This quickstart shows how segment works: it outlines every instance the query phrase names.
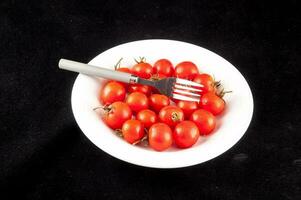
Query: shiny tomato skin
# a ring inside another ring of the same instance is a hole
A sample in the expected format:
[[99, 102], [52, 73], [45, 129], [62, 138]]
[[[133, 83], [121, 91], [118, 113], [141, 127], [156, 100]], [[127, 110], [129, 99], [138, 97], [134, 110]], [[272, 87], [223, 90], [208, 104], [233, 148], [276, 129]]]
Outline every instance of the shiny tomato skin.
[[125, 67], [119, 67], [121, 68], [117, 68], [116, 70], [121, 72], [130, 73], [131, 73], [131, 70], [129, 68]]
[[177, 106], [182, 109], [182, 110], [184, 113], [186, 119], [189, 119], [190, 115], [196, 110], [198, 109], [198, 104], [197, 102], [193, 102], [180, 100], [177, 102]]
[[122, 126], [122, 135], [125, 140], [129, 143], [132, 144], [140, 140], [144, 137], [145, 133], [144, 132], [144, 127], [142, 123], [138, 120], [131, 119], [126, 121], [125, 121], [123, 125]]
[[174, 76], [180, 78], [191, 80], [193, 80], [195, 77], [199, 72], [198, 67], [193, 63], [189, 61], [185, 61], [176, 65], [175, 70]]
[[101, 89], [99, 98], [100, 98], [101, 103], [104, 105], [110, 104], [117, 101], [122, 101], [124, 100], [126, 95], [126, 91], [123, 85], [115, 81], [108, 81], [102, 89]]
[[163, 123], [154, 123], [150, 128], [148, 134], [148, 139], [150, 147], [157, 151], [163, 151], [169, 148], [172, 144], [172, 131], [169, 126]]
[[158, 121], [158, 119], [156, 113], [153, 111], [148, 109], [144, 109], [137, 113], [136, 118], [138, 120], [142, 122], [145, 128], [151, 128], [149, 127]]
[[197, 126], [199, 130], [201, 136], [202, 135], [207, 135], [211, 134], [214, 129], [215, 129], [216, 125], [216, 120], [213, 114], [203, 109], [199, 109], [195, 111], [194, 111], [190, 117], [190, 121], [194, 122]]
[[154, 72], [155, 73], [165, 75], [167, 77], [169, 77], [173, 76], [174, 72], [174, 69], [172, 63], [167, 59], [160, 59], [158, 60], [157, 60], [153, 66]]
[[128, 92], [131, 93], [136, 92], [140, 92], [146, 95], [147, 96], [149, 96], [151, 94], [152, 90], [152, 88], [150, 86], [138, 84], [129, 84], [128, 88]]
[[131, 72], [131, 73], [139, 77], [143, 78], [148, 79], [152, 76], [153, 72], [153, 68], [149, 63], [143, 62], [141, 62], [136, 64], [132, 67]]
[[188, 148], [195, 144], [197, 141], [199, 137], [199, 130], [195, 123], [190, 121], [183, 121], [176, 125], [176, 126], [173, 132], [173, 138], [176, 145], [180, 148]]
[[207, 93], [201, 96], [200, 103], [200, 107], [210, 112], [214, 115], [220, 115], [225, 109], [225, 101], [220, 97], [215, 94], [216, 93], [211, 92], [209, 93]]
[[151, 109], [158, 113], [163, 107], [170, 105], [170, 101], [168, 97], [164, 95], [158, 94], [152, 94], [149, 98], [149, 104]]
[[204, 94], [208, 92], [214, 92], [215, 90], [214, 83], [214, 79], [208, 74], [202, 73], [204, 74], [197, 74], [193, 80], [195, 82], [203, 85], [201, 94]]
[[148, 109], [149, 103], [148, 104], [148, 99], [146, 95], [140, 92], [133, 92], [128, 95], [126, 99], [126, 102], [134, 113], [138, 113], [140, 111], [144, 109]]
[[172, 128], [173, 128], [180, 122], [184, 120], [184, 114], [182, 110], [176, 106], [173, 106], [169, 105], [171, 106], [166, 106], [161, 109], [159, 113], [159, 117], [160, 121], [166, 124]]
[[104, 113], [102, 117], [104, 122], [111, 128], [114, 129], [120, 129], [125, 121], [126, 121], [132, 118], [132, 112], [130, 108], [126, 103], [118, 101], [119, 102], [114, 102], [114, 103], [108, 106]]

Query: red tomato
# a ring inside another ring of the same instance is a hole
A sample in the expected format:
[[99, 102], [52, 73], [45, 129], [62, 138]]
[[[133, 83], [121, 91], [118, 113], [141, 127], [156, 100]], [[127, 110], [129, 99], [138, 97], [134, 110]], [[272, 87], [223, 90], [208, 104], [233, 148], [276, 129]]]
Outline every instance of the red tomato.
[[210, 92], [211, 93], [207, 93], [201, 96], [200, 103], [201, 108], [202, 108], [210, 112], [214, 115], [218, 115], [222, 113], [224, 111], [225, 107], [225, 102], [222, 98], [218, 96], [214, 93]]
[[193, 63], [189, 61], [185, 61], [180, 63], [175, 67], [175, 77], [191, 80], [193, 80], [195, 77], [199, 72], [197, 66]]
[[130, 93], [135, 92], [139, 92], [143, 93], [148, 96], [151, 94], [152, 88], [150, 86], [138, 84], [130, 84], [128, 88], [128, 92]]
[[153, 72], [153, 70], [152, 66], [148, 63], [142, 61], [138, 63], [133, 66], [131, 70], [131, 73], [142, 78], [148, 79], [152, 76]]
[[114, 102], [114, 103], [104, 108], [105, 112], [103, 116], [102, 117], [104, 121], [110, 128], [115, 129], [119, 129], [121, 128], [123, 123], [128, 120], [132, 118], [132, 112], [130, 108], [126, 103], [118, 101], [119, 102]]
[[208, 92], [214, 92], [215, 90], [214, 84], [214, 80], [209, 74], [205, 74], [206, 73], [202, 74], [197, 74], [195, 78], [192, 80], [195, 82], [203, 85], [204, 87], [203, 86], [201, 94], [204, 94]]
[[168, 97], [164, 95], [158, 94], [152, 94], [149, 98], [149, 102], [151, 109], [152, 109], [156, 112], [158, 113], [162, 108], [169, 105], [170, 103], [170, 101]]
[[176, 126], [173, 132], [173, 138], [174, 140], [176, 145], [180, 148], [186, 148], [190, 147], [196, 143], [199, 137], [199, 131], [197, 126], [193, 122], [189, 121], [184, 121], [182, 122], [181, 122], [177, 125]]
[[155, 112], [151, 110], [147, 109], [143, 110], [142, 110], [137, 114], [136, 119], [142, 122], [145, 128], [149, 128], [152, 125], [157, 122], [157, 116]]
[[148, 99], [146, 95], [140, 92], [133, 92], [127, 96], [126, 103], [128, 104], [132, 111], [137, 113], [142, 110], [148, 108]]
[[184, 115], [183, 111], [179, 108], [175, 106], [165, 106], [165, 107], [161, 109], [159, 113], [159, 117], [160, 121], [166, 124], [172, 128], [174, 127], [180, 122], [184, 120]]
[[130, 73], [131, 73], [131, 70], [129, 68], [125, 67], [119, 67], [121, 68], [117, 68], [116, 70], [121, 72]]
[[122, 101], [125, 99], [126, 91], [123, 85], [120, 84], [114, 81], [109, 81], [111, 82], [106, 83], [104, 87], [101, 89], [100, 96], [100, 100], [104, 105], [113, 103], [114, 102], [118, 101]]
[[216, 121], [214, 115], [207, 111], [202, 109], [199, 109], [195, 111], [191, 114], [190, 120], [196, 124], [198, 128], [201, 135], [209, 135], [214, 129], [216, 125]]
[[196, 102], [184, 101], [180, 100], [177, 102], [177, 106], [183, 110], [184, 114], [186, 119], [189, 119], [190, 115], [196, 110], [198, 109], [198, 103]]
[[148, 134], [148, 138], [150, 147], [157, 151], [161, 151], [165, 150], [171, 146], [172, 144], [172, 131], [170, 128], [170, 127], [163, 123], [156, 123], [150, 127]]
[[172, 64], [169, 60], [165, 59], [161, 59], [157, 61], [156, 61], [153, 67], [154, 73], [165, 75], [166, 77], [170, 77], [173, 76], [174, 72], [174, 69]]
[[144, 127], [142, 123], [138, 120], [134, 120], [130, 119], [132, 120], [128, 120], [123, 124], [122, 129], [122, 134], [124, 139], [128, 142], [132, 144], [140, 140], [144, 137]]

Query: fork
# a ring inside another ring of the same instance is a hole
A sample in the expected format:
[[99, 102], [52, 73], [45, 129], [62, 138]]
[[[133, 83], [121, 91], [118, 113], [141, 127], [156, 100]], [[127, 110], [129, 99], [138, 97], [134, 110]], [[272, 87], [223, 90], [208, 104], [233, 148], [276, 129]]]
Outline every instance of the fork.
[[156, 81], [141, 78], [137, 76], [128, 73], [112, 70], [91, 65], [69, 60], [65, 59], [60, 59], [58, 65], [60, 69], [76, 72], [87, 75], [101, 77], [107, 79], [114, 80], [127, 83], [134, 84], [138, 83], [139, 84], [151, 86], [157, 88], [160, 93], [172, 98], [175, 99], [187, 101], [199, 102], [201, 97], [200, 93], [202, 90], [203, 85], [194, 82], [179, 78], [173, 77], [166, 78]]

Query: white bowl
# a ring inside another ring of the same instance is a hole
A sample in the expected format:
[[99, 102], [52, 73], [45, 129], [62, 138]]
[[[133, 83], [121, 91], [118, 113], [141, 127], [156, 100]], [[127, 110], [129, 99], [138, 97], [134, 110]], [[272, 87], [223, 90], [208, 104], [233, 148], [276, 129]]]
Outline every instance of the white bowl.
[[146, 147], [134, 146], [127, 143], [113, 133], [113, 131], [104, 124], [99, 115], [92, 109], [100, 105], [98, 98], [99, 90], [103, 83], [103, 79], [94, 78], [84, 75], [78, 75], [73, 87], [71, 100], [73, 113], [77, 123], [84, 134], [100, 149], [113, 156], [124, 161], [141, 166], [159, 168], [176, 168], [190, 166], [204, 162], [216, 157], [223, 153], [233, 146], [243, 136], [249, 125], [253, 114], [253, 100], [251, 91], [246, 81], [239, 71], [230, 63], [218, 55], [208, 50], [198, 46], [184, 42], [169, 40], [153, 39], [155, 40], [144, 40], [131, 42], [116, 46], [100, 54], [88, 63], [90, 64], [113, 69], [114, 64], [123, 56], [122, 66], [131, 66], [135, 63], [133, 58], [144, 56], [149, 63], [153, 64], [157, 59], [164, 58], [171, 60], [174, 65], [182, 61], [188, 60], [193, 62], [198, 66], [200, 71], [214, 75], [216, 80], [221, 80], [225, 88], [234, 91], [224, 97], [227, 104], [227, 108], [224, 114], [218, 118], [218, 125], [215, 131], [211, 136], [205, 137], [201, 137], [193, 147], [186, 149], [180, 149], [172, 148], [163, 152], [158, 152]]

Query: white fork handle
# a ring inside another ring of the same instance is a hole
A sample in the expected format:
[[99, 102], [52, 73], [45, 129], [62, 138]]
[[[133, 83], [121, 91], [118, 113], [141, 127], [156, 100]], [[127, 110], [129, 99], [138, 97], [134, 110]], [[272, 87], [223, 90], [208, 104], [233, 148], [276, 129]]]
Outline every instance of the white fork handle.
[[122, 72], [117, 71], [103, 68], [91, 65], [78, 62], [65, 59], [60, 59], [59, 63], [58, 65], [60, 69], [62, 69], [66, 70], [80, 73], [93, 76], [98, 76], [106, 79], [115, 80], [127, 83], [133, 82], [137, 82], [137, 77], [128, 73]]

